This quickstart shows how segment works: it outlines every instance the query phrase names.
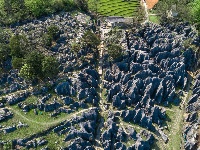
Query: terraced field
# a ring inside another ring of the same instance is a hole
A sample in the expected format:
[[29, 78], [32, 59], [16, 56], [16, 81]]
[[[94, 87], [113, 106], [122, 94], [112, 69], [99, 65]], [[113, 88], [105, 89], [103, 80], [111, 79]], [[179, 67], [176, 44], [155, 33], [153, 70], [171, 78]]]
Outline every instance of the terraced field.
[[[105, 16], [118, 16], [131, 17], [133, 14], [135, 10], [135, 8], [139, 6], [139, 0], [132, 0], [128, 1], [120, 0], [99, 0], [99, 3], [97, 5], [97, 11], [100, 15]], [[90, 0], [89, 5], [89, 6], [91, 9], [95, 9], [93, 4], [92, 6], [92, 4], [91, 0]]]

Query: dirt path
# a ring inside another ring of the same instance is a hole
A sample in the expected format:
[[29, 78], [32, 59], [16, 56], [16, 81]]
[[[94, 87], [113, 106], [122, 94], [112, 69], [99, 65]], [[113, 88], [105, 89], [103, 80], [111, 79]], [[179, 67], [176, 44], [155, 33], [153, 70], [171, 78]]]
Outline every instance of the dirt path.
[[53, 125], [61, 122], [67, 119], [70, 119], [81, 113], [85, 112], [89, 110], [94, 109], [92, 108], [84, 109], [78, 112], [68, 115], [66, 115], [66, 117], [58, 119], [52, 122], [48, 122], [42, 123], [44, 122], [38, 122], [30, 119], [23, 115], [18, 111], [10, 107], [7, 109], [11, 110], [14, 114], [16, 114], [22, 118], [28, 121], [29, 122], [35, 123], [41, 125]]

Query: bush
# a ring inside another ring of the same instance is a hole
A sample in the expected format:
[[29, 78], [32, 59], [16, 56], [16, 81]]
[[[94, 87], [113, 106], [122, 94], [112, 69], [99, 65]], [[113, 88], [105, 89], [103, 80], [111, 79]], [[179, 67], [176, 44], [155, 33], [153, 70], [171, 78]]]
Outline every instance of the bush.
[[46, 56], [46, 58], [45, 56], [42, 62], [42, 70], [43, 76], [47, 78], [47, 77], [51, 78], [55, 77], [58, 73], [59, 71], [58, 66], [59, 68], [59, 64], [58, 62], [55, 58], [50, 56]]
[[[76, 4], [75, 6], [74, 0], [2, 0], [2, 4], [0, 6], [1, 14], [0, 21], [5, 25], [9, 25], [13, 23], [27, 19], [31, 19], [37, 17], [44, 16], [42, 15], [47, 15], [51, 13], [56, 13], [54, 12], [66, 10], [67, 11], [71, 11], [78, 8]], [[86, 5], [87, 5], [87, 3], [83, 4]]]
[[[55, 77], [58, 74], [59, 70], [59, 65], [58, 61], [54, 58], [50, 56], [45, 56], [36, 51], [34, 51], [27, 55], [27, 56], [25, 60], [24, 61], [24, 65], [21, 67], [20, 72], [20, 76], [25, 77], [23, 78], [31, 80], [41, 78], [39, 79], [49, 78], [47, 77], [51, 78]], [[16, 61], [16, 67], [18, 65]]]
[[9, 58], [10, 51], [9, 46], [5, 44], [0, 44], [0, 64], [4, 62], [3, 61], [7, 60], [8, 56]]
[[24, 58], [23, 60], [23, 58], [13, 57], [12, 60], [12, 67], [15, 69], [20, 69], [23, 65]]
[[81, 48], [80, 43], [76, 43], [75, 40], [71, 45], [71, 51], [75, 52], [73, 53], [78, 53], [78, 52]]
[[47, 32], [50, 37], [55, 40], [59, 37], [59, 31], [60, 31], [58, 27], [54, 25], [50, 25], [47, 29], [48, 32]]
[[111, 59], [115, 59], [121, 56], [122, 54], [122, 48], [119, 46], [115, 44], [112, 44], [108, 46], [108, 52], [109, 56]]
[[82, 39], [83, 44], [87, 46], [87, 47], [94, 48], [98, 48], [96, 47], [100, 44], [100, 40], [99, 37], [95, 36], [97, 35], [95, 34], [94, 33], [90, 31], [86, 31], [83, 36]]
[[32, 69], [31, 72], [32, 73], [34, 77], [38, 77], [41, 78], [43, 74], [42, 73], [42, 61], [44, 57], [45, 56], [36, 51], [34, 51], [29, 54], [27, 56], [25, 60], [25, 64], [27, 64]]
[[10, 42], [11, 56], [21, 58], [23, 58], [25, 55], [26, 54], [28, 53], [29, 45], [28, 46], [28, 41], [24, 35], [14, 35], [16, 36], [12, 36], [10, 39]]
[[53, 40], [51, 36], [48, 34], [43, 34], [42, 39], [42, 43], [43, 41], [44, 46], [49, 47], [52, 45], [52, 40]]
[[26, 64], [24, 64], [20, 70], [20, 71], [19, 75], [24, 78], [30, 80], [34, 79], [35, 77], [35, 73], [34, 75], [33, 69], [30, 65]]

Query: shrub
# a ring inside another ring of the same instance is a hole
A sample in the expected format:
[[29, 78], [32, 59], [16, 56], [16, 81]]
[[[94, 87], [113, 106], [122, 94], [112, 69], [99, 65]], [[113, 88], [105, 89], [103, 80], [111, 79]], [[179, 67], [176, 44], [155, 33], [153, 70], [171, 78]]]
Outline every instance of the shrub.
[[25, 60], [25, 65], [26, 63], [29, 67], [30, 65], [31, 71], [31, 73], [36, 77], [42, 77], [42, 61], [44, 57], [45, 56], [36, 51], [34, 51], [29, 54], [27, 56]]
[[52, 45], [52, 40], [53, 40], [51, 36], [48, 34], [43, 34], [42, 39], [42, 43], [43, 41], [44, 46], [49, 47]]
[[59, 71], [58, 66], [59, 68], [59, 64], [58, 62], [55, 58], [50, 56], [46, 56], [46, 58], [45, 56], [42, 62], [42, 70], [43, 76], [47, 78], [47, 77], [51, 78], [55, 77], [58, 73]]
[[47, 32], [49, 36], [55, 40], [59, 37], [59, 28], [58, 27], [54, 25], [50, 25], [47, 29], [48, 32]]
[[108, 52], [109, 56], [111, 59], [115, 59], [121, 56], [122, 54], [122, 48], [119, 46], [115, 44], [112, 44], [108, 46]]
[[82, 39], [83, 44], [87, 46], [87, 47], [94, 48], [98, 48], [96, 47], [100, 44], [100, 40], [99, 37], [95, 36], [97, 35], [95, 34], [94, 33], [90, 31], [86, 31], [83, 36]]
[[24, 65], [23, 64], [24, 59], [23, 58], [13, 57], [12, 60], [12, 67], [15, 69], [22, 69], [20, 68]]
[[76, 43], [74, 40], [74, 43], [73, 41], [71, 45], [71, 49], [74, 53], [78, 53], [78, 52], [81, 48], [81, 47], [80, 43]]
[[28, 53], [28, 47], [29, 49], [28, 42], [28, 41], [24, 35], [15, 35], [14, 37], [13, 35], [10, 39], [10, 42], [11, 56], [16, 57], [22, 58], [23, 57]]
[[10, 53], [10, 49], [9, 49], [8, 45], [4, 44], [0, 44], [0, 64], [4, 61], [8, 59], [6, 58], [8, 58]]
[[35, 78], [35, 74], [33, 73], [33, 69], [30, 65], [26, 64], [24, 64], [20, 70], [19, 76], [20, 75], [22, 77], [26, 79], [31, 80]]

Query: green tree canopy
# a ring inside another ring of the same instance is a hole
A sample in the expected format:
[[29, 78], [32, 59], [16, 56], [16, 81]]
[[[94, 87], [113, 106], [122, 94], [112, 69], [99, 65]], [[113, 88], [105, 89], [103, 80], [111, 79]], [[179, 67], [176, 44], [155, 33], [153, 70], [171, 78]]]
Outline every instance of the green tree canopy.
[[32, 52], [26, 56], [25, 63], [26, 64], [31, 67], [28, 68], [31, 69], [31, 73], [32, 73], [34, 77], [40, 77], [38, 78], [42, 77], [43, 73], [42, 75], [42, 62], [44, 58], [44, 57], [45, 56], [40, 53], [36, 51], [34, 51]]
[[47, 33], [52, 39], [56, 40], [58, 38], [59, 34], [60, 31], [58, 26], [54, 25], [50, 25], [47, 29]]
[[82, 39], [83, 44], [87, 46], [87, 47], [94, 48], [96, 49], [99, 44], [100, 44], [100, 40], [98, 36], [94, 33], [90, 31], [86, 31], [83, 36]]
[[110, 45], [106, 48], [108, 48], [108, 52], [109, 56], [111, 59], [115, 59], [121, 56], [122, 54], [122, 49], [119, 45], [113, 44]]
[[0, 66], [3, 62], [4, 61], [8, 59], [6, 58], [8, 58], [10, 53], [10, 49], [9, 49], [8, 45], [4, 44], [0, 44]]
[[[24, 65], [21, 67], [20, 72], [20, 76], [25, 77], [23, 78], [31, 80], [36, 79], [44, 79], [48, 77], [51, 78], [55, 77], [58, 74], [59, 70], [59, 64], [57, 60], [54, 57], [50, 56], [45, 56], [37, 51], [34, 51], [32, 52], [26, 56], [26, 58], [24, 61]], [[16, 59], [13, 59], [15, 63], [16, 63], [15, 66], [19, 68], [21, 64], [19, 62], [15, 62], [15, 60], [22, 59], [20, 58]]]
[[14, 35], [16, 36], [12, 36], [10, 39], [10, 42], [11, 56], [17, 57], [21, 58], [25, 56], [26, 53], [27, 55], [29, 48], [28, 41], [26, 37], [23, 35]]
[[48, 56], [44, 57], [44, 58], [42, 62], [42, 72], [45, 78], [46, 77], [52, 78], [54, 77], [58, 74], [59, 70], [59, 65], [58, 61], [53, 57], [51, 56]]
[[24, 78], [30, 80], [34, 79], [36, 77], [34, 71], [33, 73], [34, 68], [33, 70], [32, 66], [30, 66], [30, 65], [25, 63], [20, 70], [20, 71], [19, 75]]
[[88, 12], [88, 5], [87, 0], [74, 0], [74, 2], [79, 9], [85, 12]]

